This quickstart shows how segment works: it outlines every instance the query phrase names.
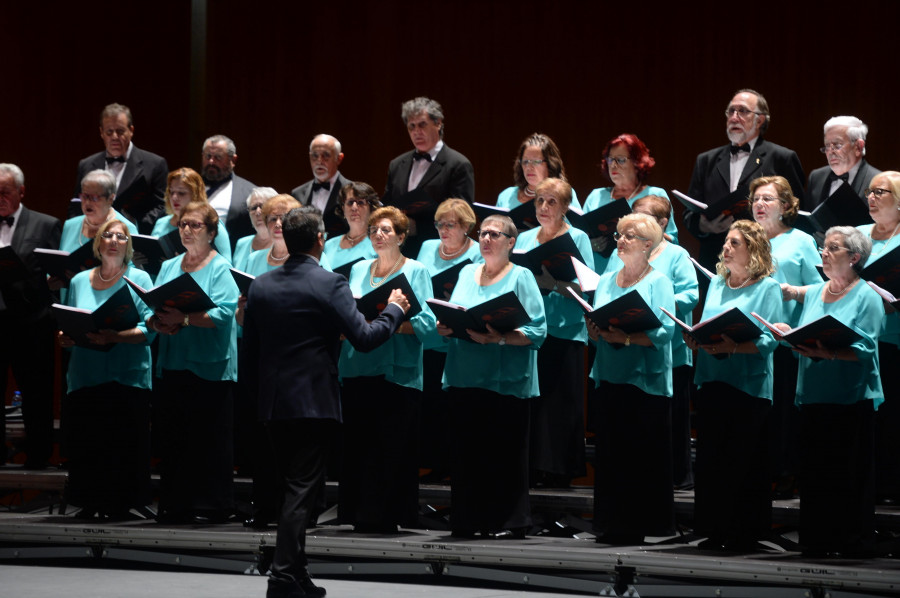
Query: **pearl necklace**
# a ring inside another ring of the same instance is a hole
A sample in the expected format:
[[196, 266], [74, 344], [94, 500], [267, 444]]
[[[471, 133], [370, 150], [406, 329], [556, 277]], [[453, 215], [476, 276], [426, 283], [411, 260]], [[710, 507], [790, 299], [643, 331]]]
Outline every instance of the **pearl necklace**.
[[732, 286], [730, 282], [730, 277], [726, 280], [726, 284], [729, 288], [733, 290], [737, 290], [742, 288], [746, 286], [753, 277], [752, 276], [748, 276], [739, 286]]
[[528, 186], [526, 186], [523, 190], [524, 195], [530, 198], [534, 198], [536, 195], [536, 191]]
[[641, 281], [651, 269], [651, 265], [649, 263], [645, 269], [639, 277], [635, 281], [630, 284], [624, 284], [624, 280], [625, 276], [624, 273], [624, 269], [620, 270], [622, 281], [621, 288], [629, 288], [635, 285]]
[[398, 268], [405, 257], [401, 254], [398, 259], [393, 265], [388, 273], [381, 277], [381, 281], [377, 283], [375, 282], [375, 278], [376, 267], [379, 260], [377, 259], [373, 261], [370, 267], [370, 276], [369, 283], [371, 287], [376, 288], [384, 283]]
[[111, 282], [117, 278], [125, 269], [124, 263], [122, 266], [111, 278], [107, 279], [103, 277], [101, 268], [99, 266], [97, 269], [97, 274], [101, 281], [107, 283]]
[[349, 236], [349, 232], [343, 235], [344, 240], [352, 247], [356, 244], [367, 235], [365, 231], [358, 236], [354, 238]]
[[270, 249], [268, 257], [272, 260], [274, 261], [281, 262], [287, 259], [290, 255], [289, 253], [281, 257], [278, 257], [274, 256], [273, 252], [273, 248], [271, 249]]
[[467, 249], [469, 245], [469, 241], [468, 237], [463, 243], [460, 249], [453, 253], [449, 253], [445, 252], [443, 241], [439, 245], [439, 252], [442, 257], [446, 259], [451, 259], [456, 257], [463, 253]]
[[831, 282], [830, 279], [828, 284], [825, 288], [828, 293], [833, 296], [839, 296], [841, 295], [857, 282], [858, 279], [854, 279], [846, 286], [838, 292], [834, 292], [830, 289], [832, 280]]
[[[886, 243], [877, 249], [879, 250], [872, 250], [871, 254], [877, 254], [881, 252], [886, 246], [888, 241], [895, 236], [900, 228], [900, 222], [898, 222], [890, 236], [887, 237], [887, 239], [879, 239], [879, 241], [883, 241]], [[869, 234], [871, 241], [875, 241], [874, 237], [875, 227], [873, 226]]]

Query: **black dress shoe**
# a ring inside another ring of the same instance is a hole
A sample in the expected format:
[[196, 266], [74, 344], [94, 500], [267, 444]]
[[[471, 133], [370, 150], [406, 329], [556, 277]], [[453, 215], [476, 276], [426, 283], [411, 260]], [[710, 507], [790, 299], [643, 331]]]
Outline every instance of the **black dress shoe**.
[[325, 596], [326, 592], [325, 588], [315, 585], [310, 577], [308, 576], [298, 581], [298, 584], [303, 593], [298, 596], [321, 598]]
[[702, 550], [713, 551], [718, 552], [722, 552], [726, 551], [726, 546], [724, 540], [718, 538], [712, 537], [702, 541], [698, 544], [698, 548]]
[[526, 537], [526, 528], [514, 528], [512, 529], [505, 529], [491, 532], [487, 535], [492, 539], [499, 540], [522, 539]]
[[451, 532], [451, 537], [455, 538], [466, 539], [474, 539], [477, 533], [475, 530], [465, 529], [453, 529]]
[[251, 517], [243, 520], [243, 526], [247, 528], [251, 528], [257, 530], [266, 530], [271, 522], [267, 519], [259, 517]]

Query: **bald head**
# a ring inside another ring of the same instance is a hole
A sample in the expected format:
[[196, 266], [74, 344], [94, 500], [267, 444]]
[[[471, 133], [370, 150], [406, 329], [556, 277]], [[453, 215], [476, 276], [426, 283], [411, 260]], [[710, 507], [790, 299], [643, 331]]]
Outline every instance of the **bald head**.
[[322, 182], [329, 180], [337, 173], [338, 168], [344, 157], [341, 151], [341, 143], [334, 137], [327, 134], [319, 134], [311, 141], [309, 154], [310, 162], [314, 177], [317, 181]]

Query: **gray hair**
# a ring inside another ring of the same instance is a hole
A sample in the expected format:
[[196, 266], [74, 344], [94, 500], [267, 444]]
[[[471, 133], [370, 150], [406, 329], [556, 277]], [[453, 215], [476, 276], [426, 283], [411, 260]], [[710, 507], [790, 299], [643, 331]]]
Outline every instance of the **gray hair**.
[[202, 148], [204, 151], [208, 145], [213, 144], [225, 143], [226, 148], [226, 152], [229, 157], [234, 157], [236, 154], [236, 145], [231, 139], [224, 135], [218, 134], [205, 139]]
[[494, 223], [498, 223], [501, 227], [502, 232], [510, 236], [511, 238], [516, 239], [518, 235], [518, 230], [512, 219], [510, 217], [500, 214], [497, 214], [486, 217], [481, 224], [482, 228], [485, 224]]
[[115, 102], [104, 107], [100, 116], [100, 125], [103, 126], [103, 120], [107, 118], [113, 118], [120, 114], [125, 114], [127, 121], [127, 125], [132, 128], [133, 124], [133, 120], [131, 110], [126, 106]]
[[11, 176], [13, 179], [16, 187], [20, 187], [24, 186], [24, 173], [17, 165], [10, 163], [0, 163], [0, 174]]
[[829, 119], [825, 124], [823, 128], [823, 134], [827, 134], [828, 130], [835, 127], [847, 127], [846, 133], [851, 142], [855, 143], [858, 139], [864, 142], [862, 150], [862, 155], [866, 154], [865, 142], [868, 131], [867, 125], [859, 118], [852, 116], [837, 116]]
[[81, 186], [83, 187], [85, 183], [98, 183], [103, 189], [103, 194], [108, 197], [115, 195], [117, 189], [116, 178], [112, 173], [102, 169], [97, 169], [91, 171], [84, 176], [81, 181]]
[[835, 226], [830, 228], [826, 232], [826, 238], [833, 234], [841, 235], [845, 246], [851, 254], [860, 254], [860, 259], [853, 267], [857, 273], [862, 269], [871, 253], [872, 245], [871, 239], [854, 227], [846, 226]]
[[441, 105], [436, 101], [429, 98], [420, 96], [403, 103], [401, 109], [401, 116], [404, 124], [408, 124], [409, 119], [418, 114], [424, 111], [435, 124], [440, 124], [440, 135], [443, 139], [444, 128], [443, 124], [444, 120], [444, 116]]
[[254, 187], [246, 199], [246, 203], [248, 210], [253, 203], [252, 199], [258, 199], [264, 202], [279, 194], [273, 187]]
[[341, 144], [339, 140], [333, 136], [328, 134], [317, 134], [310, 143], [310, 152], [312, 149], [312, 147], [315, 143], [317, 139], [323, 138], [333, 145], [336, 153], [339, 154], [342, 152], [342, 148]]

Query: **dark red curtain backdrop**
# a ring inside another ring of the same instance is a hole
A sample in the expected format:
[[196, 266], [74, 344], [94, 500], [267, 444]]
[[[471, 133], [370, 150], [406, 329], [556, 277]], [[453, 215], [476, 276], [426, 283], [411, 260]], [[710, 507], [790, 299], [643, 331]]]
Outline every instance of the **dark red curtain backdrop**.
[[[490, 203], [511, 181], [511, 162], [519, 141], [533, 131], [552, 135], [561, 148], [571, 182], [582, 199], [592, 188], [605, 185], [597, 167], [603, 143], [621, 132], [634, 132], [646, 141], [658, 163], [649, 181], [667, 189], [687, 187], [696, 154], [725, 142], [723, 109], [736, 88], [753, 87], [768, 97], [773, 116], [768, 138], [797, 151], [807, 172], [823, 164], [821, 126], [829, 116], [854, 113], [869, 124], [869, 161], [881, 169], [900, 169], [898, 123], [900, 3], [892, 0], [835, 4], [819, 2], [740, 3], [714, 2], [672, 3], [654, 11], [648, 3], [558, 0], [415, 2], [405, 0], [327, 3], [220, 0], [107, 3], [7, 2], [2, 10], [4, 87], [0, 99], [0, 161], [17, 163], [25, 170], [28, 206], [63, 217], [79, 159], [103, 148], [97, 132], [97, 114], [107, 102], [128, 104], [135, 114], [135, 144], [167, 157], [170, 167], [198, 166], [201, 142], [208, 134], [225, 133], [237, 141], [240, 175], [285, 192], [310, 178], [307, 145], [316, 132], [334, 133], [344, 144], [343, 174], [383, 189], [389, 159], [411, 147], [399, 116], [401, 101], [420, 94], [440, 100], [446, 112], [446, 142], [469, 157], [475, 167], [477, 200]], [[195, 37], [206, 58], [192, 64], [192, 6], [205, 10], [206, 37]]]

